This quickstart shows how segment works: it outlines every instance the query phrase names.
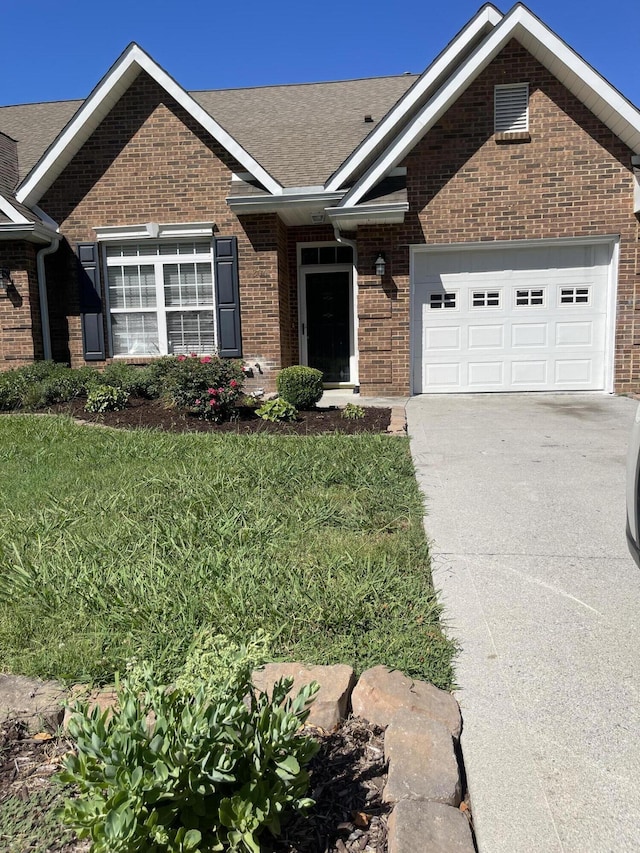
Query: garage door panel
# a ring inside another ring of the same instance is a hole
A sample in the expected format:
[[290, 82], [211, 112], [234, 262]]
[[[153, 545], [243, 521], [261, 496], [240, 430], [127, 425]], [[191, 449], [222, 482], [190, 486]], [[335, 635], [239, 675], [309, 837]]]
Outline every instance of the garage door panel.
[[505, 247], [446, 252], [416, 251], [413, 256], [413, 288], [414, 392], [517, 390], [596, 390], [605, 388], [605, 356], [608, 294], [612, 245], [540, 245], [528, 249]]
[[514, 349], [519, 349], [531, 347], [548, 347], [548, 324], [546, 323], [513, 323], [511, 327], [511, 344]]
[[503, 325], [496, 324], [492, 325], [468, 325], [468, 350], [489, 349], [504, 349], [504, 336], [505, 330]]

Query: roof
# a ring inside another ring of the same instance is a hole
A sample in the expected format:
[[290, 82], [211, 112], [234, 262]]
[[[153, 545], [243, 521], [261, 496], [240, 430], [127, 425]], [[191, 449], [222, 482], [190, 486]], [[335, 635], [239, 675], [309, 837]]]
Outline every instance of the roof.
[[[416, 80], [417, 75], [397, 76], [337, 82], [276, 86], [244, 89], [197, 91], [189, 94], [284, 186], [302, 186], [322, 184]], [[0, 107], [0, 131], [17, 140], [20, 180], [24, 179], [84, 102], [79, 100]], [[371, 115], [375, 123], [365, 123], [364, 115]]]

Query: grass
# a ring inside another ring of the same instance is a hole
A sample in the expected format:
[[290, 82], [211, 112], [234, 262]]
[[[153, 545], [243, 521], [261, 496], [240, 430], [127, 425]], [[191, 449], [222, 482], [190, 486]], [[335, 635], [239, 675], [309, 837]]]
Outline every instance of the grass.
[[160, 677], [172, 680], [180, 670], [195, 631], [206, 626], [234, 640], [246, 639], [261, 627], [272, 639], [272, 659], [302, 660], [311, 663], [351, 663], [358, 671], [381, 662], [446, 688], [451, 685], [454, 646], [440, 631], [422, 522], [423, 511], [406, 440], [381, 435], [302, 437], [181, 435], [80, 427], [65, 418], [49, 416], [2, 416], [0, 428], [0, 669], [48, 678], [106, 682], [132, 658], [152, 660]]

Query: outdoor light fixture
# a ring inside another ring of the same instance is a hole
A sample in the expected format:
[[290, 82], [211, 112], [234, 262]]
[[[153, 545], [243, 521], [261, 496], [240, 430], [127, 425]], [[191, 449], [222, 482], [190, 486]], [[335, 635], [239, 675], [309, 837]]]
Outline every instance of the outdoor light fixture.
[[385, 273], [386, 263], [384, 253], [380, 252], [375, 262], [375, 271], [377, 276], [383, 277]]
[[0, 286], [3, 290], [8, 291], [9, 287], [13, 284], [11, 277], [10, 270], [6, 268], [0, 268]]

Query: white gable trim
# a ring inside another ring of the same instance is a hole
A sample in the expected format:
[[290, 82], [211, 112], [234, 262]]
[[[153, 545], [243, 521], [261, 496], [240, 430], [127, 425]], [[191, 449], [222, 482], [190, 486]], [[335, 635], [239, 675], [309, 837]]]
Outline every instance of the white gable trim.
[[4, 215], [8, 217], [12, 224], [30, 224], [30, 221], [25, 216], [15, 209], [11, 203], [7, 199], [0, 195], [0, 210]]
[[486, 4], [436, 59], [380, 123], [363, 142], [344, 162], [325, 185], [328, 191], [338, 190], [354, 173], [375, 149], [393, 130], [436, 82], [452, 70], [463, 54], [473, 42], [499, 23], [503, 16], [495, 7]]
[[150, 222], [135, 225], [121, 226], [98, 226], [93, 228], [98, 241], [114, 241], [160, 239], [203, 238], [212, 237], [214, 232], [214, 222], [165, 224]]
[[482, 43], [454, 72], [345, 196], [340, 206], [353, 206], [399, 162], [454, 103], [475, 78], [484, 70], [512, 38], [516, 39], [544, 65], [614, 133], [634, 151], [640, 152], [640, 112], [587, 63], [527, 9], [518, 3]]
[[282, 192], [282, 186], [171, 77], [147, 54], [133, 42], [125, 51], [100, 82], [19, 187], [15, 197], [26, 206], [36, 204], [54, 181], [141, 71], [145, 71], [161, 86], [250, 173], [272, 193], [277, 194]]

